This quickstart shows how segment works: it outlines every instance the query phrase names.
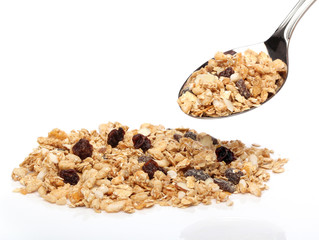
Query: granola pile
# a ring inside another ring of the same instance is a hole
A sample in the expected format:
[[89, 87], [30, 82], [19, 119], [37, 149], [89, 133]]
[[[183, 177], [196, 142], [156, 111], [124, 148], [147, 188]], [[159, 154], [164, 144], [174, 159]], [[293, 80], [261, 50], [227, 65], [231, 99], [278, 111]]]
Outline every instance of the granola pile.
[[190, 76], [177, 102], [184, 113], [199, 117], [216, 117], [227, 116], [236, 113], [242, 112], [253, 107], [257, 107], [271, 96], [275, 94], [282, 85], [287, 73], [287, 65], [279, 59], [273, 60], [264, 52], [257, 53], [251, 50], [246, 50], [243, 54], [230, 51], [224, 53], [220, 52], [216, 53], [213, 59], [209, 60], [207, 65], [196, 71]]
[[240, 140], [230, 141], [221, 141], [205, 133], [198, 133], [194, 130], [186, 128], [167, 129], [160, 125], [142, 124], [139, 129], [129, 130], [128, 127], [117, 123], [100, 124], [99, 131], [89, 131], [85, 129], [77, 131], [72, 131], [68, 134], [58, 129], [53, 129], [46, 137], [38, 137], [39, 146], [12, 172], [12, 179], [19, 182], [24, 186], [14, 191], [24, 194], [38, 192], [40, 196], [48, 202], [63, 205], [67, 204], [71, 207], [84, 207], [92, 208], [97, 212], [116, 212], [123, 211], [129, 213], [158, 204], [164, 206], [187, 207], [201, 203], [209, 205], [214, 198], [218, 202], [224, 202], [228, 205], [234, 204], [229, 198], [231, 194], [242, 193], [250, 193], [258, 197], [269, 187], [264, 183], [270, 179], [269, 169], [275, 173], [282, 173], [287, 159], [273, 159], [271, 150], [254, 145], [247, 147]]

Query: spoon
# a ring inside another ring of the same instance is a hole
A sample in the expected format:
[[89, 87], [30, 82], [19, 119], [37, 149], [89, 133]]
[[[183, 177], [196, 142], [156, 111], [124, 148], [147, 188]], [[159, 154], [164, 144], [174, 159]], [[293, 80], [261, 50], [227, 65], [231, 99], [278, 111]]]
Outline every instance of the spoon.
[[[283, 61], [287, 66], [287, 71], [283, 78], [283, 82], [276, 91], [276, 95], [282, 87], [286, 81], [288, 73], [288, 49], [290, 40], [293, 32], [297, 24], [306, 11], [309, 9], [316, 0], [299, 0], [295, 6], [279, 26], [270, 38], [264, 42], [243, 47], [232, 49], [226, 52], [233, 54], [236, 53], [245, 52], [248, 48], [256, 52], [263, 52], [269, 55], [272, 60], [279, 59]], [[182, 96], [188, 89], [189, 81], [189, 77], [185, 82], [181, 88], [179, 92], [178, 97]], [[239, 114], [256, 108], [257, 107], [253, 107], [241, 112], [233, 113], [227, 116], [231, 116]], [[190, 114], [190, 116], [198, 118], [212, 118], [208, 116], [194, 116]], [[194, 71], [195, 72], [206, 66], [208, 63], [208, 61]], [[270, 100], [275, 94], [271, 94], [262, 104]], [[226, 117], [224, 116], [219, 116], [213, 118]]]

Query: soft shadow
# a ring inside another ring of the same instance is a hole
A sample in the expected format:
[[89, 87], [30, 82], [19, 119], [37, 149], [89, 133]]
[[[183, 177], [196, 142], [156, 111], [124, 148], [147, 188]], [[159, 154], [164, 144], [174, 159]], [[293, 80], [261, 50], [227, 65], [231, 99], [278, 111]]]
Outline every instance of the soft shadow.
[[226, 218], [213, 218], [202, 220], [186, 227], [181, 234], [181, 239], [186, 240], [211, 240], [213, 239], [224, 240], [286, 240], [285, 234], [283, 230], [276, 225], [270, 222], [262, 220], [255, 219], [237, 218]]

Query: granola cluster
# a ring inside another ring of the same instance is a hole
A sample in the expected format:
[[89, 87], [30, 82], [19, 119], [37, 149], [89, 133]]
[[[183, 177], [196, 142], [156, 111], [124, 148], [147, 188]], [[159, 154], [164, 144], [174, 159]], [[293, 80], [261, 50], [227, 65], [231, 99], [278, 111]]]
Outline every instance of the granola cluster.
[[228, 197], [236, 193], [250, 193], [258, 197], [269, 187], [264, 183], [270, 179], [269, 169], [276, 174], [284, 171], [283, 166], [288, 159], [271, 159], [272, 150], [254, 145], [250, 147], [245, 146], [241, 141], [221, 141], [205, 133], [198, 133], [194, 130], [185, 128], [167, 129], [160, 125], [142, 124], [139, 129], [128, 130], [128, 127], [116, 122], [99, 125], [99, 131], [89, 131], [84, 129], [68, 134], [61, 130], [55, 129], [50, 132], [47, 137], [38, 137], [39, 146], [12, 172], [12, 179], [19, 182], [24, 186], [14, 191], [24, 194], [38, 192], [40, 196], [48, 202], [63, 205], [67, 204], [71, 207], [84, 207], [92, 208], [97, 212], [116, 212], [123, 211], [129, 213], [158, 204], [164, 206], [187, 207], [201, 203], [209, 205], [214, 198], [218, 202], [226, 202], [228, 206], [234, 204]]
[[213, 59], [209, 60], [207, 65], [196, 71], [190, 76], [177, 102], [184, 113], [199, 117], [216, 117], [227, 116], [236, 113], [242, 112], [253, 107], [257, 107], [271, 96], [275, 94], [282, 85], [287, 73], [287, 65], [279, 59], [273, 60], [264, 52], [257, 53], [251, 50], [246, 50], [243, 54], [232, 51], [223, 53], [217, 51]]

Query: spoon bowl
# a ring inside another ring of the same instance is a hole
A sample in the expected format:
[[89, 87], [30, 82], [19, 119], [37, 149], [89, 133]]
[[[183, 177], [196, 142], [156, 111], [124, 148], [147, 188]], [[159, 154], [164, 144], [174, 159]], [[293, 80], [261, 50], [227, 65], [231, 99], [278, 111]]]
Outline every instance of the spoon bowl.
[[[249, 49], [258, 52], [263, 52], [270, 56], [272, 60], [278, 59], [282, 60], [287, 66], [287, 72], [282, 76], [283, 80], [282, 84], [276, 89], [276, 94], [270, 94], [266, 100], [262, 104], [268, 102], [271, 98], [277, 94], [287, 80], [289, 66], [288, 61], [288, 49], [290, 40], [293, 32], [297, 24], [306, 11], [309, 9], [316, 0], [299, 0], [298, 2], [270, 38], [263, 42], [255, 44], [237, 48], [232, 49], [223, 53], [228, 53], [233, 54], [241, 52], [244, 52]], [[190, 77], [184, 82], [179, 92], [178, 98], [184, 94], [188, 89]], [[222, 117], [227, 117], [237, 115], [251, 110], [257, 107], [252, 107], [244, 111], [235, 113], [225, 116], [219, 116]], [[218, 118], [220, 117], [198, 116], [188, 115], [197, 118]], [[194, 71], [195, 72], [206, 66], [209, 62], [207, 61]]]

